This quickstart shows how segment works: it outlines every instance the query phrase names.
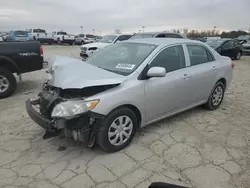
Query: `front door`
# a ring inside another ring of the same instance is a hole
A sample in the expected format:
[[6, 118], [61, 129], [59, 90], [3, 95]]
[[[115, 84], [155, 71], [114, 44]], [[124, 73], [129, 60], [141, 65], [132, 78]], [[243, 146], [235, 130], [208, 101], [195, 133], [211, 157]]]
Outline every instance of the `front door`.
[[146, 100], [145, 104], [146, 110], [146, 122], [149, 123], [162, 117], [180, 110], [181, 109], [186, 108], [189, 104], [188, 96], [187, 92], [189, 88], [189, 76], [186, 70], [186, 63], [183, 49], [182, 45], [176, 45], [178, 46], [173, 46], [163, 49], [154, 59], [150, 64], [149, 67], [161, 67], [165, 68], [167, 73], [165, 77], [151, 78], [147, 80], [144, 80], [145, 88], [145, 96]]
[[234, 42], [231, 40], [226, 42], [222, 45], [222, 50], [221, 55], [224, 56], [231, 57], [235, 57], [236, 53], [235, 54], [235, 49]]

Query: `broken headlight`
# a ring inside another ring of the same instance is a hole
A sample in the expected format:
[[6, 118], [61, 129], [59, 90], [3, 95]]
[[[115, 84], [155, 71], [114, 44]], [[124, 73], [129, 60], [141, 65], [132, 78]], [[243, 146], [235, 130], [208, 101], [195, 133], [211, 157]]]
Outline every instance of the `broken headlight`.
[[55, 106], [53, 110], [51, 115], [52, 117], [63, 118], [70, 118], [70, 117], [78, 115], [86, 112], [93, 109], [97, 104], [98, 104], [99, 100], [86, 101], [80, 100], [68, 100], [70, 101], [62, 102], [60, 103]]

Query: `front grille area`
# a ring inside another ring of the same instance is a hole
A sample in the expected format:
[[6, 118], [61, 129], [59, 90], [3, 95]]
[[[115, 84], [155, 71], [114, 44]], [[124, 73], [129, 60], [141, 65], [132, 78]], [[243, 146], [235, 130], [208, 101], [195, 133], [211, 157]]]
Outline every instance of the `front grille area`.
[[250, 50], [250, 46], [246, 46], [248, 47], [244, 47], [244, 49]]
[[44, 116], [48, 118], [51, 118], [51, 114], [54, 106], [55, 106], [55, 104], [59, 103], [61, 100], [60, 96], [56, 92], [44, 90], [40, 93], [39, 97], [40, 95], [40, 113]]

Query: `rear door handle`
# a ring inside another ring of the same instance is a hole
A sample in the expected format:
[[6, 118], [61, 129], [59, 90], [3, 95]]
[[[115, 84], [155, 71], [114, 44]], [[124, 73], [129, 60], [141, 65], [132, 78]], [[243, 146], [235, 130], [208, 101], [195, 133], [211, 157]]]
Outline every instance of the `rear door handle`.
[[183, 77], [184, 80], [186, 80], [190, 78], [191, 77], [187, 74], [184, 74]]

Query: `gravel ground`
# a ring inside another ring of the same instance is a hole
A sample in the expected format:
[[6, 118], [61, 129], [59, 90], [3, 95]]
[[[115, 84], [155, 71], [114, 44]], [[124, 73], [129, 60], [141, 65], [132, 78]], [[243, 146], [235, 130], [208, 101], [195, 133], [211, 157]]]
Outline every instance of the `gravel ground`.
[[[250, 86], [250, 56], [245, 56], [239, 61], [234, 61], [235, 65], [233, 83], [228, 90], [223, 103], [217, 111], [207, 111], [202, 108], [197, 108], [175, 116], [142, 129], [136, 136], [132, 144], [124, 150], [117, 153], [107, 154], [97, 147], [93, 150], [85, 148], [80, 144], [75, 142], [58, 138], [43, 140], [44, 131], [29, 118], [25, 110], [24, 100], [36, 96], [46, 78], [44, 70], [23, 75], [23, 82], [18, 84], [18, 89], [12, 97], [0, 101], [0, 187], [11, 188], [17, 187], [46, 188], [86, 188], [90, 187], [105, 188], [124, 188], [128, 187], [145, 188], [152, 182], [160, 181], [200, 188], [250, 188], [250, 182]], [[79, 57], [79, 46], [58, 46], [44, 46], [45, 58], [55, 55], [61, 55]]]

